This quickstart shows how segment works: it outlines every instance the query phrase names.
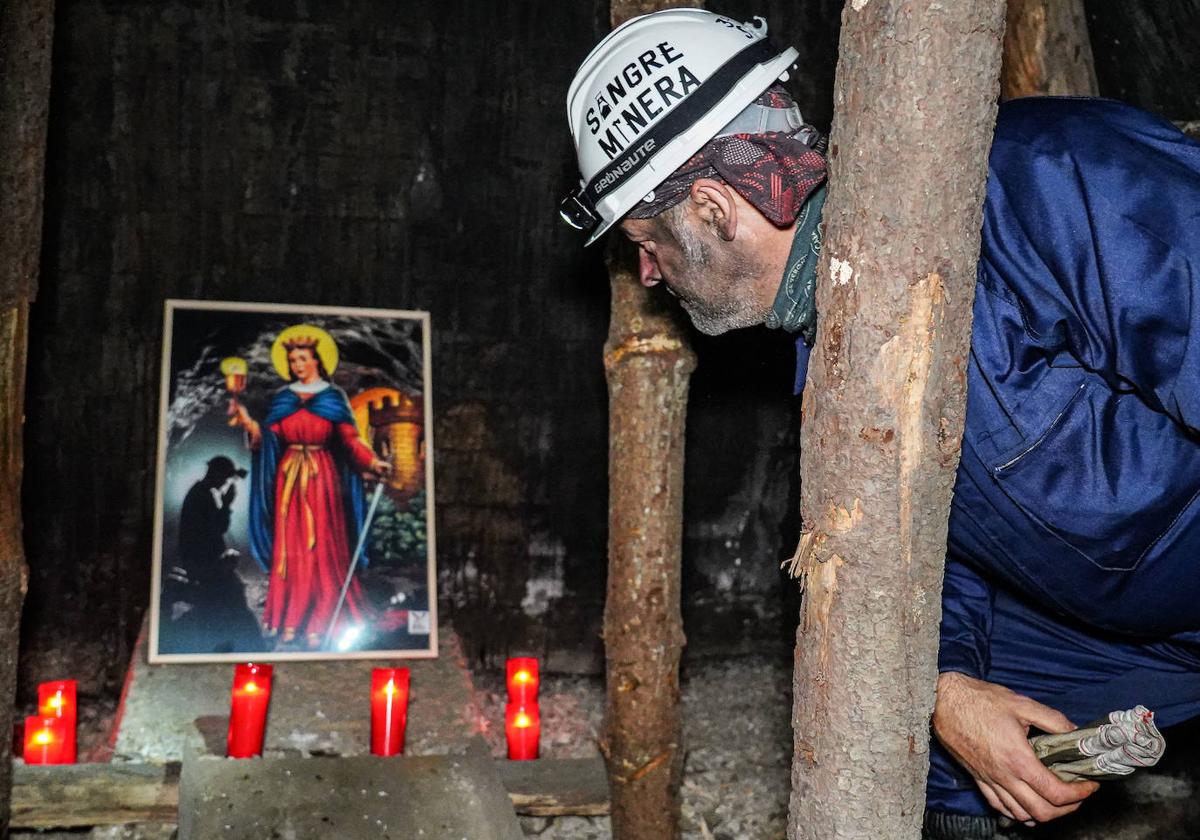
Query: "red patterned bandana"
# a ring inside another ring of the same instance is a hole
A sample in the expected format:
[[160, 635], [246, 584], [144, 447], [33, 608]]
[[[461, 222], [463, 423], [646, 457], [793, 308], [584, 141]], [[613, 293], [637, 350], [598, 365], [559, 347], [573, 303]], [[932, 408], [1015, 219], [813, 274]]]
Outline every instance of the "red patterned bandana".
[[[642, 219], [654, 217], [682, 201], [697, 180], [707, 178], [724, 181], [778, 227], [790, 227], [795, 221], [806, 199], [826, 178], [825, 158], [802, 138], [820, 138], [819, 132], [809, 126], [804, 126], [793, 135], [780, 132], [757, 134], [733, 134], [713, 139], [654, 190], [649, 201], [641, 202], [627, 214], [629, 218]], [[795, 108], [795, 102], [781, 87], [773, 86], [754, 103], [772, 108]]]

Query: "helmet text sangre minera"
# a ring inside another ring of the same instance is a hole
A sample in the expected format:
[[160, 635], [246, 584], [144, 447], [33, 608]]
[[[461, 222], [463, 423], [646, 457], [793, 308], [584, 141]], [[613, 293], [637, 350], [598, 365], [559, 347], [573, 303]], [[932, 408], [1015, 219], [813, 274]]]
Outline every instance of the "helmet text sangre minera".
[[611, 161], [654, 120], [702, 83], [684, 63], [671, 67], [685, 57], [669, 43], [664, 41], [654, 50], [648, 50], [639, 55], [637, 61], [630, 62], [605, 85], [595, 98], [595, 105], [586, 111], [586, 121], [593, 136], [600, 135], [597, 142]]

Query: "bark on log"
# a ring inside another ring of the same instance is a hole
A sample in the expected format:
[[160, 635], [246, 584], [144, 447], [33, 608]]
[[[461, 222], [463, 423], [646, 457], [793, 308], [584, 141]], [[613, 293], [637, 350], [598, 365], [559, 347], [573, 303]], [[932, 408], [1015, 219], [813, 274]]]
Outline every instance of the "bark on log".
[[1034, 95], [1098, 95], [1098, 86], [1083, 0], [1008, 0], [1001, 80], [1001, 95], [1003, 99]]
[[0, 3], [0, 139], [0, 734], [0, 828], [0, 837], [7, 836], [11, 807], [11, 732], [17, 668], [20, 613], [27, 577], [23, 547], [21, 516], [22, 438], [29, 303], [35, 294], [41, 243], [43, 183], [53, 21], [53, 0]]
[[696, 362], [677, 314], [639, 284], [631, 245], [615, 238], [610, 253], [612, 317], [604, 355], [609, 394], [609, 558], [604, 630], [607, 666], [606, 724], [602, 745], [609, 773], [613, 836], [619, 840], [671, 840], [680, 836], [680, 788], [683, 756], [678, 673], [684, 638], [680, 605], [684, 436], [688, 384]]
[[818, 285], [819, 324], [804, 396], [802, 430], [802, 534], [797, 563], [806, 588], [795, 655], [794, 753], [789, 835], [794, 840], [919, 837], [923, 809], [948, 513], [962, 432], [970, 321], [987, 156], [994, 124], [1004, 10], [1002, 0], [851, 0], [844, 8], [830, 150], [830, 192], [825, 211], [825, 254]]
[[22, 470], [22, 420], [28, 320], [28, 307], [23, 303], [0, 310], [0, 732], [6, 736], [0, 738], [0, 837], [7, 837], [11, 806], [12, 761], [11, 756], [11, 737], [17, 673], [20, 614], [26, 588], [27, 574], [23, 552], [20, 489]]
[[[604, 356], [609, 395], [609, 560], [604, 625], [607, 689], [605, 732], [601, 742], [609, 777], [612, 832], [616, 840], [675, 840], [681, 836], [679, 794], [683, 767], [682, 726], [679, 690], [679, 661], [685, 640], [680, 603], [685, 420], [689, 377], [696, 364], [679, 311], [639, 284], [635, 250], [618, 234], [612, 238], [608, 257], [613, 311]], [[632, 17], [666, 8], [704, 5], [686, 0], [611, 0], [611, 22], [614, 28]]]

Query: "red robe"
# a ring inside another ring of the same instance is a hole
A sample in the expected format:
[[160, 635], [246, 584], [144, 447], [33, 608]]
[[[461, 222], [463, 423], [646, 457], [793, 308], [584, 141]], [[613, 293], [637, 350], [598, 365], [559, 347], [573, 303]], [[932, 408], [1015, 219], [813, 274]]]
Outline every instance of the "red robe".
[[[350, 543], [345, 502], [335, 459], [348, 459], [354, 470], [367, 472], [375, 454], [362, 442], [353, 423], [333, 423], [302, 408], [269, 427], [280, 441], [281, 453], [275, 480], [274, 545], [264, 622], [268, 634], [282, 630], [298, 636], [323, 637], [327, 631], [355, 547]], [[339, 628], [349, 622], [359, 623], [365, 618], [365, 602], [357, 577], [351, 582], [339, 620]]]

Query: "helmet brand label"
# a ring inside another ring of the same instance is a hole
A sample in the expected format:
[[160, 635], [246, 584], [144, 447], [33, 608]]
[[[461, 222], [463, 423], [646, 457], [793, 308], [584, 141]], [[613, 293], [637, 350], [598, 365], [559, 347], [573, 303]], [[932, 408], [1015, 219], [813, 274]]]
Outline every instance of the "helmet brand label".
[[595, 181], [594, 191], [598, 196], [616, 183], [628, 172], [636, 167], [641, 160], [649, 156], [654, 150], [656, 146], [656, 139], [649, 138], [635, 149], [618, 164], [608, 169], [600, 178]]
[[591, 135], [598, 136], [599, 145], [610, 161], [616, 158], [650, 123], [702, 83], [685, 64], [677, 64], [686, 56], [665, 40], [654, 50], [648, 50], [639, 55], [637, 61], [629, 62], [596, 93], [593, 107], [589, 108], [585, 116]]

